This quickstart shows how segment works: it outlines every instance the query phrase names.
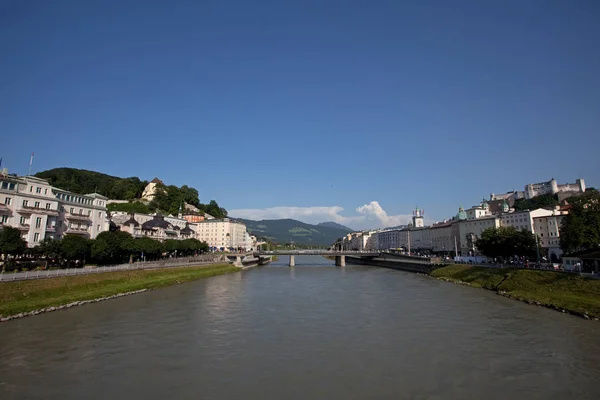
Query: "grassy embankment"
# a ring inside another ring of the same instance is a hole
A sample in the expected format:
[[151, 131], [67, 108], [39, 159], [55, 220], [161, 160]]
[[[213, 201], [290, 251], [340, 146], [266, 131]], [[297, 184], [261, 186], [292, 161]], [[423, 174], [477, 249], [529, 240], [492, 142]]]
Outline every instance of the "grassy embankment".
[[143, 289], [152, 289], [218, 275], [239, 271], [240, 269], [231, 265], [221, 264], [201, 267], [186, 267], [145, 270], [123, 271], [84, 275], [0, 283], [0, 316], [5, 316], [42, 309], [47, 307], [64, 305], [76, 301], [91, 300]]
[[530, 303], [567, 311], [573, 314], [595, 318], [600, 318], [600, 280], [559, 272], [521, 269], [506, 269], [479, 267], [464, 265], [452, 265], [434, 270], [431, 274], [434, 277], [485, 289], [493, 290], [502, 295]]

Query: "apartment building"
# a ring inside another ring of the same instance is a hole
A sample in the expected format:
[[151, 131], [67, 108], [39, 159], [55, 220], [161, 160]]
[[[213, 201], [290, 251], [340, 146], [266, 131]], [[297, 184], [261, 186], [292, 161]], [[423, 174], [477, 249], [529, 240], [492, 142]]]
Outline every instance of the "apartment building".
[[221, 219], [208, 219], [190, 226], [195, 230], [197, 239], [206, 242], [212, 250], [220, 251], [224, 251], [228, 249], [236, 249], [251, 250], [248, 246], [251, 241], [247, 232], [246, 225], [238, 221], [228, 218]]
[[549, 215], [542, 215], [533, 217], [533, 224], [535, 228], [535, 232], [538, 236], [539, 243], [541, 247], [547, 250], [548, 256], [550, 261], [555, 262], [559, 260], [563, 253], [562, 249], [560, 247], [560, 229], [563, 219], [569, 214], [565, 211], [556, 211]]
[[67, 234], [75, 234], [94, 239], [100, 232], [107, 231], [109, 227], [106, 205], [106, 198], [98, 194], [80, 195], [52, 187], [46, 180], [31, 176], [22, 177], [15, 175], [9, 175], [4, 170], [0, 177], [0, 226], [11, 226], [20, 230], [23, 239], [27, 241], [29, 247], [34, 247], [46, 238], [60, 239]]

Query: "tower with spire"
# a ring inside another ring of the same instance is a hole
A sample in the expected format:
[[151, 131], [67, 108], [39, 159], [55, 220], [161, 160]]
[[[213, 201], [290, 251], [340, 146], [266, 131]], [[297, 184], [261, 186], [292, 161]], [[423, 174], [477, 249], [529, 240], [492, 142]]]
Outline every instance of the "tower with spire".
[[419, 210], [418, 205], [414, 211], [413, 210], [413, 215], [412, 220], [413, 224], [412, 224], [414, 228], [424, 227], [424, 210]]
[[183, 218], [182, 204], [180, 201], [180, 205], [178, 214], [178, 218], [181, 219]]

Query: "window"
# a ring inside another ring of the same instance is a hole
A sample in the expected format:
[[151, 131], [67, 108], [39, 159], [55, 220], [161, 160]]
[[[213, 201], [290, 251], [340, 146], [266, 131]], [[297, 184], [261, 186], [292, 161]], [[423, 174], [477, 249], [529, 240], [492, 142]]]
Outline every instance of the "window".
[[34, 205], [35, 208], [40, 208], [40, 202], [35, 202]]
[[83, 214], [83, 210], [81, 209], [79, 209], [79, 215], [82, 215]]
[[9, 186], [9, 190], [14, 190], [15, 188], [15, 183], [10, 183]]
[[11, 201], [12, 199], [8, 197], [7, 198], [6, 196], [4, 204], [5, 203], [6, 205], [10, 205], [11, 203]]
[[3, 224], [7, 222], [8, 218], [8, 216], [6, 215], [2, 215], [0, 218], [0, 224]]
[[36, 193], [40, 194], [41, 192], [41, 188], [39, 187], [36, 188]]
[[21, 225], [25, 225], [26, 224], [26, 220], [25, 217], [22, 216], [20, 219], [20, 223]]
[[97, 228], [97, 232], [101, 231], [100, 230], [100, 226], [98, 223]]
[[44, 191], [44, 194], [47, 194], [48, 192], [48, 191], [46, 188]]
[[35, 227], [38, 228], [42, 227], [41, 226], [41, 220], [42, 220], [39, 216], [38, 218], [37, 216], [36, 221]]
[[23, 204], [22, 202], [23, 207], [28, 207], [28, 200], [23, 200]]
[[37, 242], [39, 241], [40, 235], [39, 233], [35, 233], [34, 236], [34, 242], [38, 243]]
[[58, 222], [57, 220], [57, 225], [59, 228], [62, 227], [62, 222], [60, 219]]
[[33, 186], [30, 186], [30, 190], [28, 191], [33, 192]]
[[102, 217], [102, 213], [100, 212], [98, 212], [98, 218], [101, 218]]
[[50, 210], [51, 204], [50, 203], [46, 203], [46, 209], [49, 210]]
[[91, 216], [91, 210], [88, 210], [87, 215], [88, 217]]
[[70, 214], [74, 214], [74, 209], [72, 206], [70, 209]]

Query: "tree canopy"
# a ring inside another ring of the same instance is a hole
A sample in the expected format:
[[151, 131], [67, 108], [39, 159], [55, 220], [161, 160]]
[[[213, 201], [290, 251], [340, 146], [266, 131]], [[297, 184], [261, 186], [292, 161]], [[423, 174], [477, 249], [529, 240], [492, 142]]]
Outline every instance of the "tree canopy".
[[571, 206], [569, 213], [563, 220], [560, 230], [560, 245], [563, 251], [567, 254], [593, 249], [597, 249], [600, 245], [600, 193], [596, 191], [587, 191], [580, 196], [569, 198], [568, 201]]
[[489, 228], [483, 231], [480, 238], [476, 241], [477, 248], [485, 255], [493, 258], [500, 257], [506, 259], [513, 256], [519, 256], [532, 257], [536, 255], [536, 239], [534, 234], [526, 230], [519, 231], [512, 227], [500, 227], [498, 228]]
[[553, 207], [559, 205], [558, 195], [554, 194], [545, 194], [534, 197], [530, 199], [519, 199], [515, 200], [513, 207], [516, 211], [533, 210], [540, 208], [549, 207]]
[[37, 177], [47, 179], [51, 185], [61, 189], [83, 194], [95, 192], [114, 200], [126, 200], [130, 203], [112, 204], [108, 206], [109, 211], [121, 211], [141, 213], [161, 212], [166, 214], [177, 215], [180, 207], [186, 203], [198, 208], [201, 213], [207, 213], [217, 218], [227, 217], [227, 211], [218, 205], [213, 199], [207, 205], [200, 202], [198, 190], [186, 185], [179, 187], [172, 185], [167, 186], [163, 184], [158, 184], [155, 198], [147, 205], [136, 200], [140, 198], [148, 182], [137, 177], [122, 178], [108, 175], [99, 172], [70, 168], [56, 168], [36, 173]]
[[16, 228], [5, 226], [0, 232], [0, 252], [4, 257], [4, 263], [2, 269], [4, 271], [8, 260], [7, 257], [9, 255], [19, 255], [24, 253], [27, 249], [27, 243], [21, 236], [21, 232]]
[[94, 193], [95, 192], [114, 200], [130, 200], [140, 198], [142, 193], [148, 182], [141, 180], [137, 177], [121, 178], [93, 171], [71, 168], [57, 168], [36, 173], [36, 176], [48, 180], [50, 184], [58, 188], [82, 194]]

